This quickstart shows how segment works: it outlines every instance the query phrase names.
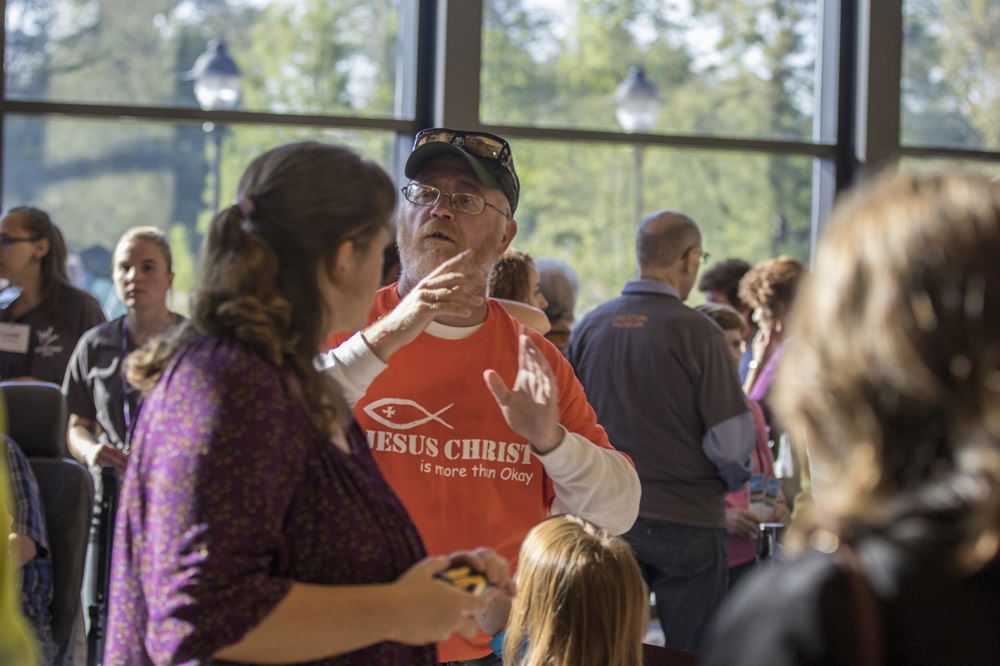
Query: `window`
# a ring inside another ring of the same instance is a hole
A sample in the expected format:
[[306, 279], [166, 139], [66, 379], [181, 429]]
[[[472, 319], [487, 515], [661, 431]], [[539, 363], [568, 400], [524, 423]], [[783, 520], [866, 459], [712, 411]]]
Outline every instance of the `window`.
[[658, 120], [650, 130], [657, 133], [809, 140], [813, 133], [815, 71], [819, 20], [817, 0], [763, 1], [642, 2], [635, 0], [487, 0], [485, 4], [481, 85], [482, 119], [487, 124], [574, 128], [617, 131], [614, 94], [632, 65], [641, 65], [658, 92], [661, 104]]
[[[47, 210], [65, 235], [71, 253], [99, 246], [110, 252], [122, 232], [135, 225], [152, 225], [168, 230], [175, 262], [175, 309], [186, 310], [185, 294], [193, 285], [201, 239], [212, 217], [215, 170], [213, 138], [199, 123], [129, 122], [111, 119], [87, 119], [38, 116], [10, 116], [5, 119], [3, 179], [6, 207], [28, 203]], [[246, 165], [265, 149], [293, 140], [311, 139], [343, 143], [390, 168], [395, 135], [390, 131], [307, 128], [291, 126], [235, 125], [222, 128], [222, 161], [220, 167], [220, 207], [227, 207], [235, 198], [237, 182]]]
[[523, 189], [516, 217], [520, 228], [513, 244], [537, 257], [552, 256], [565, 260], [576, 269], [581, 281], [578, 309], [579, 314], [618, 294], [625, 281], [636, 278], [637, 269], [634, 252], [636, 229], [636, 164], [642, 165], [642, 215], [658, 209], [673, 208], [691, 215], [701, 226], [704, 246], [716, 259], [738, 256], [752, 263], [784, 253], [805, 261], [809, 255], [812, 158], [760, 154], [651, 147], [636, 155], [634, 147], [615, 145], [518, 139], [512, 146]]
[[397, 61], [410, 59], [413, 55], [397, 46], [414, 27], [405, 23], [412, 12], [400, 12], [400, 4], [411, 5], [407, 0], [300, 2], [293, 0], [226, 0], [211, 2], [204, 0], [13, 0], [6, 2], [6, 96], [11, 99], [79, 103], [198, 108], [188, 74], [210, 39], [223, 39], [243, 75], [241, 110], [282, 113], [385, 117], [412, 117], [412, 99], [397, 99]]
[[[705, 246], [717, 260], [736, 256], [753, 263], [784, 253], [808, 262], [813, 219], [818, 219], [823, 202], [815, 185], [827, 173], [836, 124], [820, 114], [836, 117], [836, 105], [821, 106], [820, 33], [826, 5], [816, 0], [767, 0], [667, 2], [593, 0], [484, 0], [482, 16], [482, 60], [480, 78], [480, 119], [512, 139], [524, 190], [517, 217], [521, 230], [513, 243], [537, 256], [558, 256], [576, 268], [582, 283], [579, 306], [582, 312], [618, 293], [623, 283], [637, 275], [634, 244], [638, 221], [654, 210], [669, 208], [690, 214], [702, 227]], [[648, 127], [620, 125], [616, 113], [625, 74], [640, 64], [658, 102], [657, 120]]]
[[[273, 144], [303, 137], [347, 142], [397, 175], [414, 131], [433, 124], [494, 131], [511, 140], [524, 187], [516, 244], [538, 256], [557, 255], [578, 268], [585, 286], [581, 308], [613, 295], [635, 272], [632, 244], [638, 219], [658, 208], [677, 208], [698, 219], [713, 257], [741, 256], [752, 263], [782, 253], [806, 260], [837, 189], [858, 180], [867, 166], [903, 156], [905, 166], [963, 162], [993, 173], [1000, 160], [1000, 64], [993, 44], [1000, 25], [996, 3], [977, 0], [889, 0], [869, 3], [817, 0], [297, 0], [7, 0], [3, 93], [3, 205], [34, 204], [51, 210], [75, 251], [96, 244], [111, 247], [121, 230], [138, 223], [164, 226], [178, 248], [178, 287], [193, 284], [199, 240], [216, 206], [232, 201], [238, 176], [252, 157]], [[203, 112], [197, 106], [189, 73], [210, 39], [223, 39], [242, 73], [240, 104], [235, 110]], [[625, 133], [616, 117], [616, 90], [636, 64], [655, 88], [659, 112], [650, 128]]]
[[995, 2], [980, 2], [969, 0], [905, 0], [904, 4], [904, 31], [901, 122], [903, 143], [908, 145], [1000, 151], [1000, 58], [997, 51], [996, 37], [1000, 32], [1000, 6]]

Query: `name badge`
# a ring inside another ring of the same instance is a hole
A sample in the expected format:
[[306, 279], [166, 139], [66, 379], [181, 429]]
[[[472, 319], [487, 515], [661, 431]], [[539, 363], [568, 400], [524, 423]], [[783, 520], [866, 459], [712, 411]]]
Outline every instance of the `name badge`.
[[28, 353], [31, 325], [18, 323], [0, 323], [0, 351], [16, 353]]

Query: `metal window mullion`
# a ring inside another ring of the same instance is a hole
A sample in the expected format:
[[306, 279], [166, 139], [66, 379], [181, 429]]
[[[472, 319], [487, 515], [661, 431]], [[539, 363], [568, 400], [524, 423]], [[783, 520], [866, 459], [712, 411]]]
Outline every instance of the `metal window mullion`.
[[483, 5], [482, 0], [438, 0], [438, 10], [434, 120], [433, 125], [463, 129], [476, 129], [480, 127], [479, 116]]
[[900, 153], [900, 128], [903, 21], [903, 0], [858, 0], [857, 45], [857, 85], [854, 92], [857, 114], [855, 130], [857, 157], [865, 174], [871, 174], [897, 158]]
[[839, 189], [850, 179], [854, 160], [853, 138], [854, 108], [845, 101], [844, 93], [852, 90], [855, 78], [853, 69], [855, 36], [851, 30], [857, 0], [823, 0], [819, 17], [816, 71], [813, 141], [834, 141], [834, 154], [831, 160], [813, 159], [810, 234], [810, 265], [814, 259], [817, 245]]

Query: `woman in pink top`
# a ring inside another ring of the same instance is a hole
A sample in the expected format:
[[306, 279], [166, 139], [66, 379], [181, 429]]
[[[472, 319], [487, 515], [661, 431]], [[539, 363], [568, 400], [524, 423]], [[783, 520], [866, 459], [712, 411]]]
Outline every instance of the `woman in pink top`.
[[[750, 481], [740, 489], [726, 495], [726, 521], [729, 534], [728, 549], [730, 587], [755, 564], [757, 549], [756, 536], [760, 522], [786, 522], [790, 516], [782, 493], [778, 490], [772, 505], [765, 501], [752, 508], [750, 498]], [[695, 308], [713, 320], [724, 331], [734, 363], [738, 365], [742, 354], [746, 330], [746, 322], [736, 310], [726, 305], [707, 302]], [[768, 430], [763, 411], [757, 401], [750, 399], [749, 404], [753, 419], [756, 438], [756, 444], [752, 459], [752, 479], [762, 483], [761, 488], [766, 491], [769, 480], [774, 479], [773, 458], [768, 441]]]

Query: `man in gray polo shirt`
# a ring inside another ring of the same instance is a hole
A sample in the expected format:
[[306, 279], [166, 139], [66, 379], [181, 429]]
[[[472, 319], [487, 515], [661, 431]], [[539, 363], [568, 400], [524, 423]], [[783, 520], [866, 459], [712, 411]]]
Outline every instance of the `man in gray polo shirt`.
[[648, 216], [640, 225], [636, 246], [641, 279], [626, 284], [621, 295], [588, 313], [573, 330], [567, 354], [601, 423], [619, 449], [631, 455], [640, 478], [642, 493], [639, 519], [626, 535], [657, 598], [657, 607], [668, 647], [699, 652], [704, 631], [727, 587], [727, 561], [724, 496], [748, 480], [755, 439], [751, 416], [721, 330], [711, 320], [683, 304], [695, 283], [703, 256], [700, 229], [690, 217], [673, 211], [661, 211]]

